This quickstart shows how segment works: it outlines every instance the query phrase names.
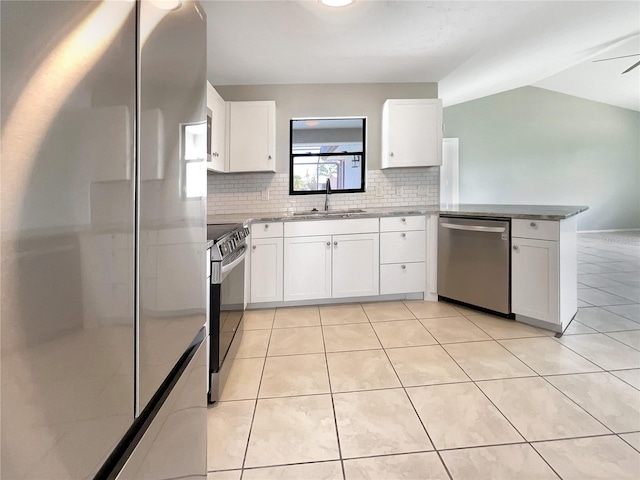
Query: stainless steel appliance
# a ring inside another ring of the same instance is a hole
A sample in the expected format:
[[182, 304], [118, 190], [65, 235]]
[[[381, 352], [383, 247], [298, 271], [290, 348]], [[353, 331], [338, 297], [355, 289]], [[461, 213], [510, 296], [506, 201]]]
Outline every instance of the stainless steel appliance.
[[191, 392], [206, 390], [206, 350], [203, 327], [205, 321], [206, 175], [205, 171], [206, 15], [197, 1], [13, 1], [0, 1], [1, 36], [2, 172], [0, 193], [2, 206], [1, 351], [1, 477], [14, 479], [123, 478], [206, 478], [206, 399]]
[[501, 219], [475, 218], [441, 215], [439, 219], [438, 240], [438, 298], [448, 299], [506, 315], [511, 315], [510, 288], [510, 222], [509, 218]]
[[245, 293], [245, 259], [247, 252], [246, 240], [250, 230], [242, 224], [220, 224], [207, 226], [207, 238], [214, 241], [211, 251], [211, 274], [209, 328], [209, 404], [218, 400], [242, 337], [243, 324], [242, 320], [247, 301]]

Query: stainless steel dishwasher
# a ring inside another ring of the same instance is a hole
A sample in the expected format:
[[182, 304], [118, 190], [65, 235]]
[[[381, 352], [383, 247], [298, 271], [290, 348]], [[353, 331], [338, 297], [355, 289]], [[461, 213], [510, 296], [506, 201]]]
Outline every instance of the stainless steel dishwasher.
[[439, 219], [438, 240], [438, 296], [507, 315], [511, 315], [510, 288], [510, 220], [505, 218], [493, 219], [441, 215]]

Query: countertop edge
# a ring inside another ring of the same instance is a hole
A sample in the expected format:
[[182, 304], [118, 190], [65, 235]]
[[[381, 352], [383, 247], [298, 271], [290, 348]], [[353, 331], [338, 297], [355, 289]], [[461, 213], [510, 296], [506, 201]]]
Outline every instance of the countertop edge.
[[[270, 222], [281, 221], [286, 222], [312, 220], [351, 219], [385, 217], [403, 215], [411, 216], [432, 214], [477, 217], [498, 217], [516, 219], [529, 219], [559, 221], [575, 216], [587, 210], [589, 206], [565, 206], [523, 205], [519, 206], [503, 205], [479, 205], [475, 206], [463, 205], [455, 207], [456, 209], [436, 205], [420, 206], [394, 207], [380, 209], [370, 209], [363, 212], [356, 212], [340, 214], [326, 215], [321, 212], [306, 215], [302, 214], [294, 215], [289, 213], [235, 214], [210, 215], [207, 219], [208, 224], [232, 222], [248, 224], [260, 222]], [[526, 211], [535, 208], [539, 211]]]

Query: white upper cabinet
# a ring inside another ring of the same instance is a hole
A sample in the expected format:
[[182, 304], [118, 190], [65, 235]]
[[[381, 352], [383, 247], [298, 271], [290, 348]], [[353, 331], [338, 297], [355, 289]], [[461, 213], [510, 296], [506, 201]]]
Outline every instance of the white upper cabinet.
[[382, 121], [382, 168], [438, 166], [442, 164], [442, 103], [440, 99], [391, 99], [384, 102]]
[[225, 172], [229, 172], [229, 166], [226, 155], [226, 103], [209, 82], [207, 85], [207, 122], [212, 124], [208, 126], [207, 169], [212, 171]]
[[275, 133], [276, 107], [274, 101], [249, 101], [247, 102], [227, 102], [228, 142], [229, 172], [256, 172], [263, 171], [276, 172], [275, 157]]

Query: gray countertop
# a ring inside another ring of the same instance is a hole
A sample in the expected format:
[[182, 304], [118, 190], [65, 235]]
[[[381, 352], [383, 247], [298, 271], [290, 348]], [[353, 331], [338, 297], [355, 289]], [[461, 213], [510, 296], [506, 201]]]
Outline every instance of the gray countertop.
[[587, 206], [534, 205], [513, 205], [491, 204], [484, 205], [480, 204], [460, 204], [456, 205], [440, 205], [439, 214], [479, 217], [500, 217], [524, 219], [551, 220], [562, 220], [578, 214], [588, 209]]
[[284, 212], [264, 213], [244, 213], [217, 215], [208, 215], [207, 224], [226, 223], [246, 223], [264, 221], [289, 221], [349, 218], [364, 218], [405, 215], [446, 214], [477, 217], [495, 217], [529, 219], [546, 220], [562, 220], [578, 214], [588, 209], [587, 206], [528, 205], [503, 205], [459, 204], [457, 205], [431, 205], [403, 206], [380, 208], [370, 208], [360, 212], [348, 211], [329, 211], [329, 216], [322, 212], [303, 212], [296, 214]]

